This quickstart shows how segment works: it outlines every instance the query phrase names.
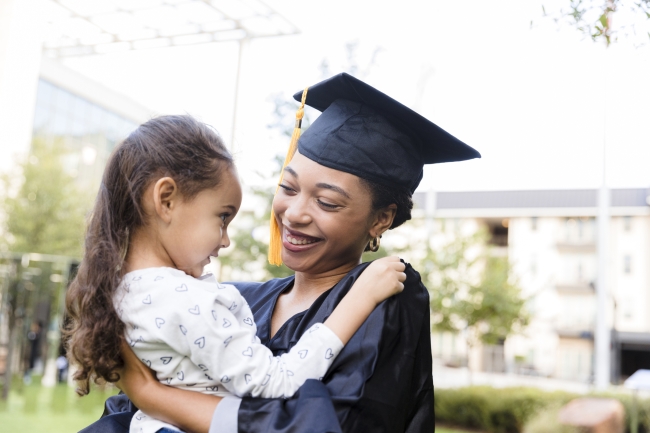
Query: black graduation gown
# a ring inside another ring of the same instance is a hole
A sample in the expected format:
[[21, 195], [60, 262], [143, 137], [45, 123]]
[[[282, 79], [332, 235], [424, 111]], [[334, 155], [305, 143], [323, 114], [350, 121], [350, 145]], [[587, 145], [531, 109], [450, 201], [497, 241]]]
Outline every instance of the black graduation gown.
[[[381, 303], [343, 349], [321, 382], [314, 380], [307, 381], [291, 399], [243, 398], [238, 416], [239, 433], [272, 432], [276, 433], [305, 432], [323, 433], [338, 432], [404, 432], [409, 433], [434, 432], [434, 417], [429, 303], [428, 293], [416, 271], [407, 263], [405, 288], [403, 292]], [[259, 339], [277, 355], [288, 352], [310, 326], [327, 318], [367, 265], [363, 264], [354, 269], [331, 289], [320, 296], [309, 309], [290, 318], [270, 340], [271, 316], [278, 296], [293, 284], [294, 277], [275, 279], [265, 283], [235, 283], [249, 303], [257, 322]], [[107, 401], [107, 414], [116, 414], [110, 406], [126, 408], [123, 397], [117, 396], [113, 402]], [[91, 429], [88, 433], [124, 433], [124, 429]]]

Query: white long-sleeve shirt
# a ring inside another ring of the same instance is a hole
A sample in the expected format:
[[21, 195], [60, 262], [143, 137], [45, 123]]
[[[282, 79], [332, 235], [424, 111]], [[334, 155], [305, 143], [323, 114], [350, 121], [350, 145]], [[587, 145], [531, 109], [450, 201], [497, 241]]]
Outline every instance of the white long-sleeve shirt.
[[[233, 395], [272, 398], [292, 396], [306, 380], [322, 378], [344, 345], [339, 338], [323, 324], [316, 324], [305, 333], [291, 351], [276, 358], [269, 349], [260, 343], [251, 311], [245, 300], [233, 285], [220, 284], [211, 276], [196, 279], [176, 269], [163, 267], [138, 270], [125, 275], [114, 299], [118, 314], [126, 325], [126, 338], [138, 358], [156, 372], [158, 380], [165, 384], [185, 389], [221, 396]], [[133, 418], [130, 431], [134, 433], [153, 433], [164, 427], [177, 428], [139, 412]]]

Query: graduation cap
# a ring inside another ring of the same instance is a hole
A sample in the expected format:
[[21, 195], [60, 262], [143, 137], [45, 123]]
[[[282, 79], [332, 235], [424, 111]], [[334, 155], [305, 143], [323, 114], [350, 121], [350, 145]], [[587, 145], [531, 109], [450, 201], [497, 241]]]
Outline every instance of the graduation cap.
[[[414, 111], [371, 86], [346, 73], [341, 73], [295, 94], [294, 98], [302, 103], [296, 115], [296, 123], [289, 151], [285, 160], [283, 170], [298, 149], [302, 155], [326, 167], [349, 173], [382, 185], [397, 186], [414, 193], [422, 178], [424, 165], [481, 158], [478, 152]], [[269, 250], [269, 261], [273, 264], [281, 265], [281, 244], [280, 231], [273, 214], [271, 220], [271, 242]], [[323, 112], [300, 138], [300, 126], [306, 104]]]

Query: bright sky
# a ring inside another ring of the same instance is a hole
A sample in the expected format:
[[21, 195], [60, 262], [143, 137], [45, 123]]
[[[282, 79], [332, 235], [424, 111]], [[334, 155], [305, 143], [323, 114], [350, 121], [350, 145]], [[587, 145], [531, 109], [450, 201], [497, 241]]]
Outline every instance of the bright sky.
[[[357, 42], [357, 63], [362, 70], [379, 47], [376, 61], [364, 80], [427, 117], [482, 153], [480, 160], [427, 167], [420, 189], [465, 190], [593, 188], [601, 184], [603, 142], [607, 143], [607, 180], [611, 187], [650, 187], [650, 85], [650, 45], [636, 49], [624, 41], [606, 50], [604, 46], [585, 39], [572, 28], [558, 29], [551, 19], [542, 19], [541, 0], [461, 1], [425, 0], [376, 1], [371, 0], [312, 2], [293, 0], [266, 0], [302, 30], [298, 36], [254, 40], [245, 52], [236, 143], [238, 164], [245, 183], [250, 185], [262, 182], [255, 172], [270, 173], [272, 156], [285, 153], [289, 141], [267, 127], [274, 117], [269, 95], [281, 93], [288, 101], [293, 93], [322, 79], [320, 64], [326, 59], [333, 74], [348, 66], [346, 44]], [[66, 60], [67, 65], [163, 114], [188, 112], [215, 126], [230, 141], [238, 47], [235, 42], [132, 52]]]

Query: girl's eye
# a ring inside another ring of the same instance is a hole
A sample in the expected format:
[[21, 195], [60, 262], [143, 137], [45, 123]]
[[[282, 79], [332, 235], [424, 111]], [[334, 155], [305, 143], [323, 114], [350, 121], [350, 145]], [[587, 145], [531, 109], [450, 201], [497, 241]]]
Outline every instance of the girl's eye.
[[219, 217], [221, 217], [223, 223], [225, 223], [228, 218], [231, 215], [229, 214], [223, 214]]
[[328, 209], [335, 209], [341, 207], [338, 205], [331, 204], [321, 201], [319, 198], [317, 201], [319, 205], [320, 205]]

